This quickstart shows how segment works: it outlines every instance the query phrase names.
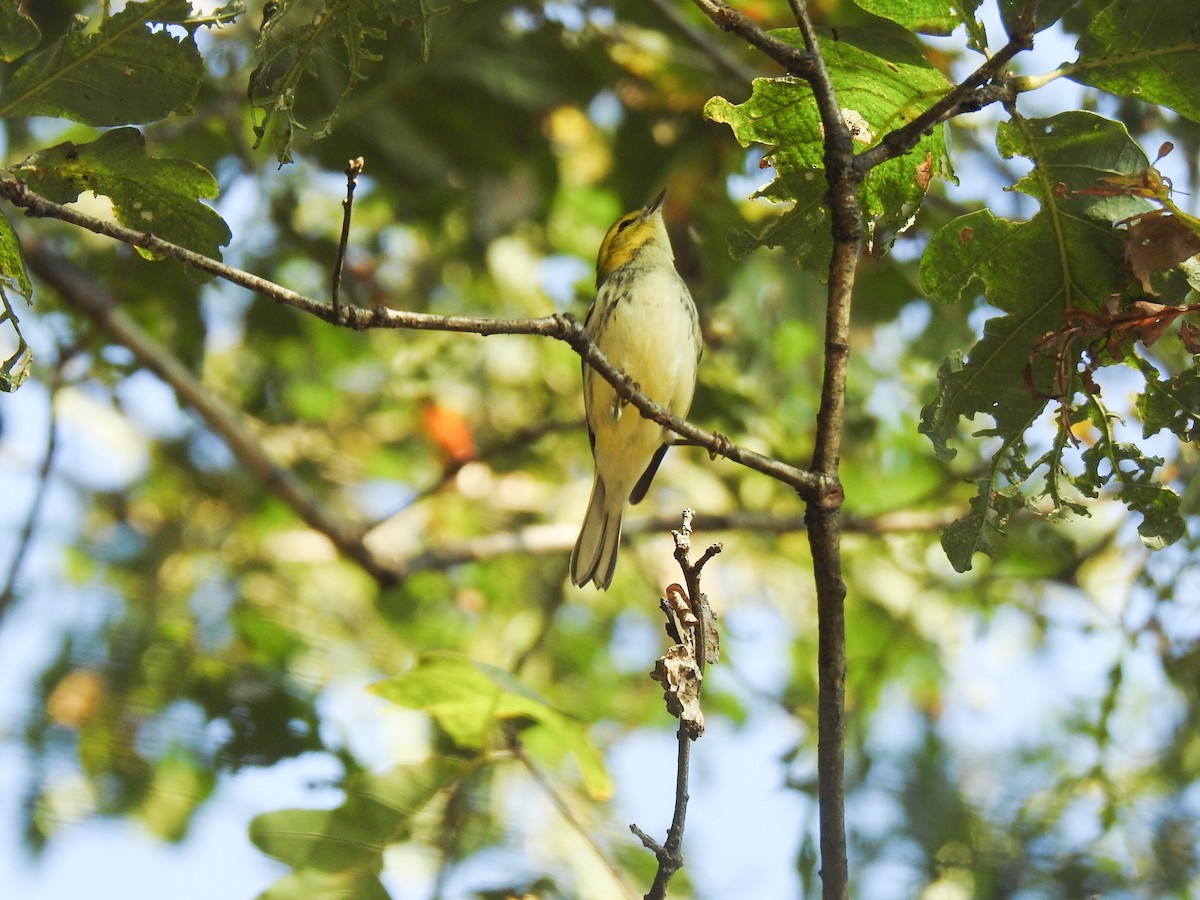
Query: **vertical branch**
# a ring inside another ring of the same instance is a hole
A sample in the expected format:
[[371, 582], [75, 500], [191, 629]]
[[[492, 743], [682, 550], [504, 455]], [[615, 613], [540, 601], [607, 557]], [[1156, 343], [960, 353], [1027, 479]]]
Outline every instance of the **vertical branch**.
[[[809, 79], [824, 128], [824, 154], [833, 243], [829, 272], [823, 380], [812, 464], [813, 470], [837, 486], [844, 424], [851, 302], [862, 233], [858, 188], [862, 177], [855, 168], [852, 138], [847, 128], [804, 0], [789, 0], [807, 48], [815, 63]], [[846, 589], [842, 575], [840, 545], [842, 491], [838, 486], [808, 503], [805, 515], [813, 560], [818, 609], [818, 783], [822, 887], [824, 900], [844, 900], [848, 895], [848, 868], [845, 829], [844, 753], [846, 648], [844, 604]]]
[[348, 244], [351, 222], [353, 198], [357, 183], [357, 179], [364, 169], [364, 160], [361, 156], [348, 161], [345, 173], [347, 180], [346, 195], [342, 202], [343, 208], [343, 223], [332, 277], [331, 296], [331, 304], [335, 321], [339, 317], [340, 305], [340, 286], [345, 256]]

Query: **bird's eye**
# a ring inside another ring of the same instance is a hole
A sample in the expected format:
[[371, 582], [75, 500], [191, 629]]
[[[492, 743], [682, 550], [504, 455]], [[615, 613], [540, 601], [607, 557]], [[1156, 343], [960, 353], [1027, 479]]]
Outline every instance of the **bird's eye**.
[[628, 219], [621, 221], [618, 226], [618, 232], [625, 230], [628, 227], [633, 224], [637, 217], [633, 217]]

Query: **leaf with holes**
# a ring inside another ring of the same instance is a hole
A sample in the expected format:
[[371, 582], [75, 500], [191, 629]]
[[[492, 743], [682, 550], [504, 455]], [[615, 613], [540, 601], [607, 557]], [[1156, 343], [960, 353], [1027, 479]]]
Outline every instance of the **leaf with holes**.
[[[756, 78], [751, 99], [736, 105], [716, 96], [704, 107], [707, 118], [728, 124], [742, 145], [763, 144], [779, 177], [757, 194], [777, 201], [795, 201], [795, 209], [761, 235], [759, 245], [783, 246], [797, 257], [803, 267], [821, 279], [826, 276], [830, 244], [827, 227], [821, 228], [825, 187], [823, 133], [811, 90], [800, 78]], [[914, 36], [896, 26], [881, 26], [869, 30], [844, 29], [822, 41], [822, 49], [857, 151], [872, 147], [886, 134], [917, 117], [950, 88], [943, 75], [928, 62]], [[871, 169], [859, 190], [864, 217], [872, 242], [886, 242], [909, 224], [934, 177], [953, 178], [940, 125], [920, 140], [912, 152]], [[774, 32], [782, 40], [801, 46], [799, 34], [794, 29]]]
[[188, 0], [153, 0], [128, 3], [119, 13], [103, 19], [97, 31], [86, 30], [87, 20], [77, 20], [65, 35], [18, 69], [5, 87], [0, 116], [56, 115], [95, 126], [146, 123], [189, 109], [198, 89], [204, 65], [190, 32], [180, 36], [160, 26], [182, 23], [192, 14]]
[[230, 230], [217, 211], [199, 201], [217, 197], [217, 182], [206, 169], [188, 160], [152, 158], [145, 154], [144, 137], [134, 128], [120, 128], [105, 133], [96, 141], [84, 144], [67, 142], [34, 154], [12, 170], [15, 177], [22, 179], [31, 189], [58, 203], [70, 203], [87, 191], [110, 198], [117, 219], [127, 227], [150, 233], [215, 258], [220, 258], [220, 247], [230, 242]]
[[[1022, 458], [1025, 432], [1052, 398], [1064, 406], [1059, 429], [1069, 429], [1071, 396], [1091, 387], [1079, 381], [1099, 363], [1110, 364], [1129, 341], [1108, 340], [1108, 327], [1126, 326], [1127, 313], [1112, 314], [1114, 300], [1131, 285], [1124, 261], [1125, 242], [1115, 223], [1152, 210], [1148, 201], [1138, 196], [1088, 193], [1088, 188], [1113, 177], [1144, 172], [1148, 161], [1121, 124], [1087, 113], [1074, 111], [1043, 120], [1015, 119], [1000, 125], [997, 142], [1002, 155], [1030, 158], [1036, 166], [1013, 187], [1039, 201], [1040, 209], [1028, 222], [1010, 221], [982, 209], [949, 222], [931, 240], [921, 261], [921, 285], [934, 300], [959, 303], [979, 294], [1000, 313], [985, 322], [983, 336], [965, 357], [956, 353], [940, 368], [938, 395], [923, 409], [920, 430], [931, 439], [939, 455], [948, 458], [961, 421], [990, 416], [993, 425], [975, 433], [1003, 439], [990, 468], [1007, 473], [1005, 485], [984, 478], [967, 517], [948, 530], [944, 543], [955, 567], [969, 566], [972, 552], [986, 549], [1013, 511], [1018, 495], [1007, 487], [1016, 486], [1033, 474]], [[1143, 536], [1149, 543], [1168, 541], [1179, 533], [1171, 498], [1144, 476], [1153, 466], [1126, 454], [1122, 458], [1143, 475], [1118, 478], [1123, 500], [1144, 513]], [[1062, 449], [1071, 437], [1062, 430], [1054, 452], [1039, 460], [1050, 468], [1045, 489], [1059, 510], [1076, 508], [1059, 494]], [[1102, 331], [1091, 341], [1058, 340], [1082, 319], [1098, 323]], [[1118, 452], [1106, 438], [1096, 446]], [[1154, 336], [1137, 331], [1130, 338]], [[1075, 485], [1085, 491], [1090, 482]]]

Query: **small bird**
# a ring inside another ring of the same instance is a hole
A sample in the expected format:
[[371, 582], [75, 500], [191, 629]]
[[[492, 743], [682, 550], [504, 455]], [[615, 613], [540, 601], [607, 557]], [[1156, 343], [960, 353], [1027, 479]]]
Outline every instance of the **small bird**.
[[[677, 416], [685, 416], [692, 402], [702, 345], [698, 314], [689, 290], [674, 267], [674, 255], [661, 213], [665, 190], [643, 209], [624, 215], [611, 226], [601, 244], [597, 262], [597, 293], [585, 319], [585, 328], [608, 359], [634, 381], [644, 393]], [[595, 478], [589, 506], [569, 564], [572, 583], [580, 587], [591, 581], [600, 590], [609, 588], [616, 565], [625, 503], [637, 504], [644, 497], [669, 445], [672, 433], [626, 405], [609, 383], [583, 364], [584, 405], [595, 466]]]

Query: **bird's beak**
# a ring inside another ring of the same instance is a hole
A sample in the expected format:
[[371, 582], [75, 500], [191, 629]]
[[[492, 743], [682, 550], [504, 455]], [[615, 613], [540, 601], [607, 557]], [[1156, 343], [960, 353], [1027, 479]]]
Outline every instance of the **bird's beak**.
[[663, 189], [645, 208], [642, 215], [643, 219], [653, 215], [659, 210], [664, 200], [666, 193], [666, 189]]

